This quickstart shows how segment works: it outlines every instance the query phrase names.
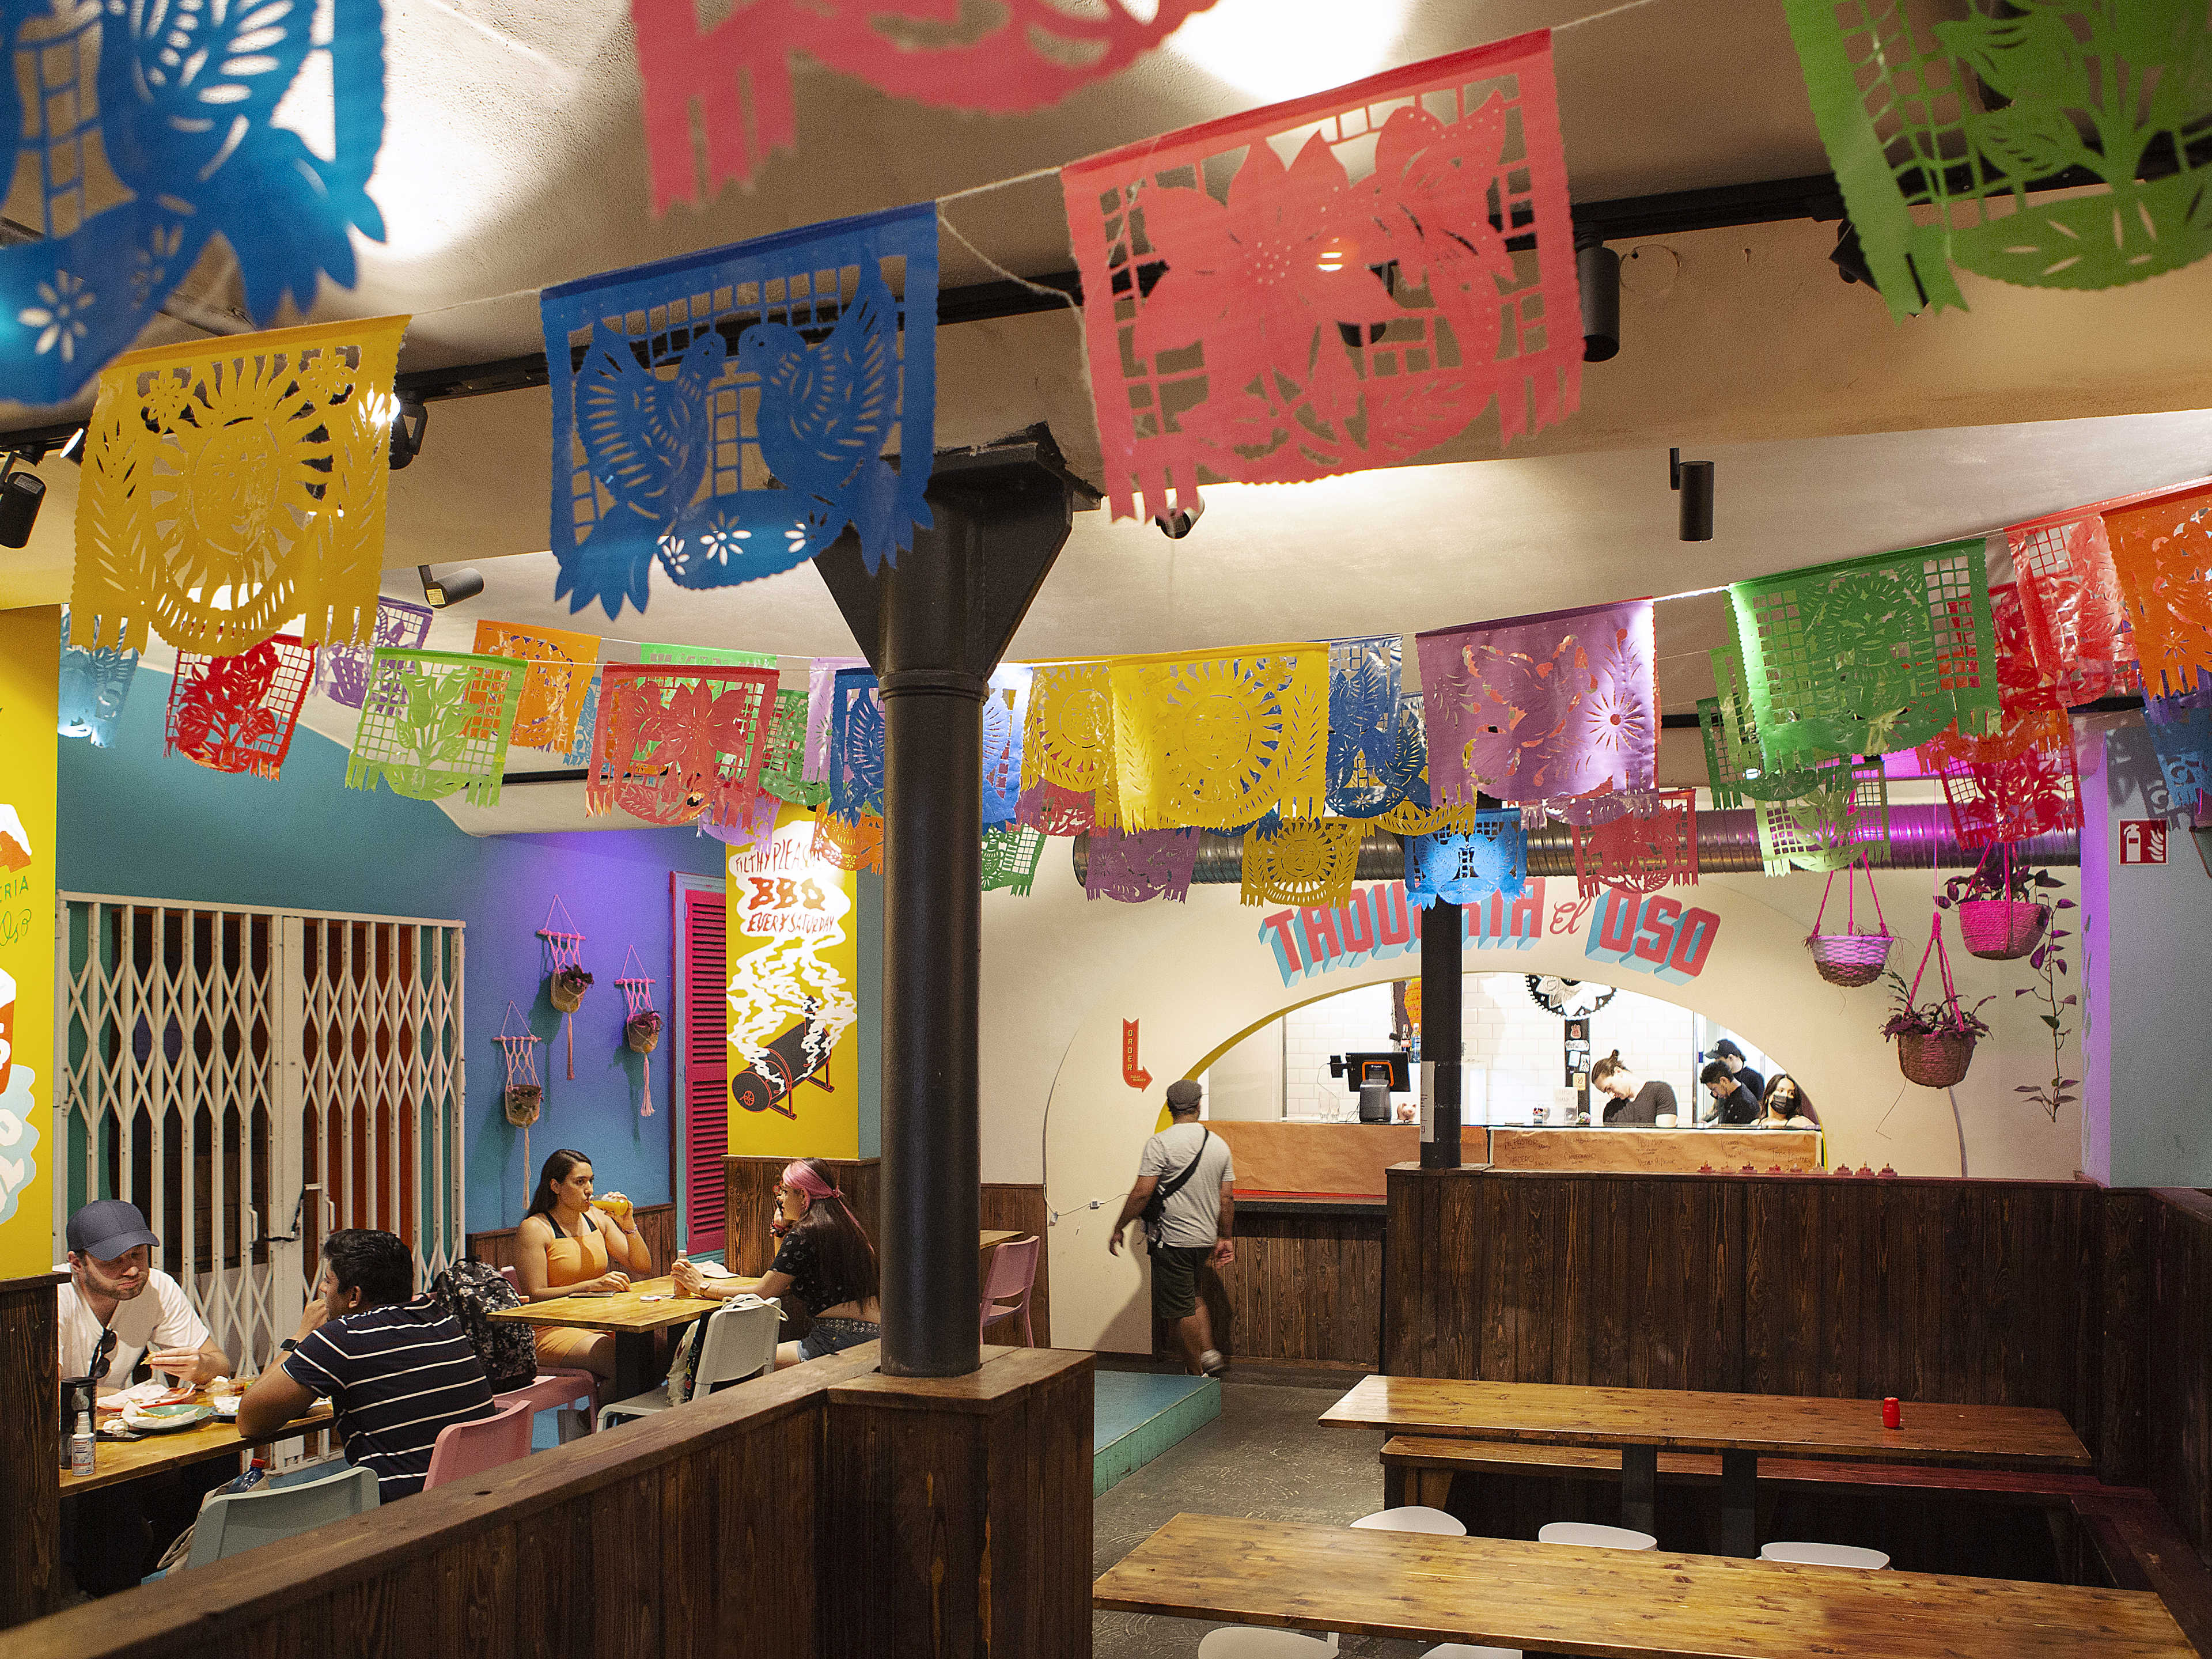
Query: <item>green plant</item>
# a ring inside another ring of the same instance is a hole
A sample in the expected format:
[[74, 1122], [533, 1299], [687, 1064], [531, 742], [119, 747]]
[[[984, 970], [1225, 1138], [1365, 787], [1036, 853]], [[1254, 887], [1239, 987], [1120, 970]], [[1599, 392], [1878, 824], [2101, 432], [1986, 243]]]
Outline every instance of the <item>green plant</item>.
[[2063, 884], [2053, 878], [2007, 856], [2008, 848], [1997, 846], [1985, 852], [1972, 873], [1947, 878], [1942, 894], [1935, 899], [1936, 908], [1948, 910], [1964, 902], [2003, 900], [2021, 902], [2036, 902], [2038, 891]]
[[[2036, 996], [2045, 1007], [2039, 1017], [2049, 1030], [2053, 1046], [2053, 1075], [2046, 1085], [2019, 1085], [2014, 1091], [2029, 1097], [2056, 1121], [2062, 1108], [2079, 1098], [2069, 1091], [2079, 1086], [2079, 1080], [2063, 1077], [2063, 1044], [2072, 1033], [2065, 1025], [2063, 1010], [2077, 1004], [2075, 994], [2059, 995], [2061, 979], [2071, 970], [2061, 942], [2072, 936], [2071, 931], [2054, 926], [2030, 957], [2031, 967], [2041, 972], [2041, 985], [2014, 988], [2014, 996]], [[2053, 909], [2062, 911], [2075, 908], [2072, 900], [2058, 899]], [[2045, 884], [2057, 885], [2045, 878]]]
[[1980, 1017], [1980, 1009], [1994, 998], [1987, 996], [1968, 1008], [1959, 1002], [1954, 994], [1946, 993], [1927, 1005], [1913, 1005], [1911, 990], [1898, 971], [1891, 969], [1882, 975], [1893, 990], [1893, 1010], [1881, 1033], [1890, 1041], [1906, 1035], [1953, 1035], [1978, 1037], [1990, 1035], [1989, 1028]]

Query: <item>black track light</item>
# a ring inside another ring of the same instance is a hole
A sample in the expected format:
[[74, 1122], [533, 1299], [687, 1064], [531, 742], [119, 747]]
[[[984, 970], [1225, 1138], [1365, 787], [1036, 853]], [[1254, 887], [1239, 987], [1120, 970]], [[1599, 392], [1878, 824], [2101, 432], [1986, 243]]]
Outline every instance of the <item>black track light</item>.
[[434, 576], [431, 565], [418, 565], [418, 572], [427, 602], [434, 609], [441, 610], [465, 602], [480, 594], [485, 585], [481, 574], [472, 568], [459, 568], [441, 578]]
[[419, 454], [427, 427], [428, 408], [421, 399], [408, 393], [401, 393], [392, 426], [390, 446], [390, 466], [392, 471], [404, 470]]
[[1189, 535], [1204, 511], [1204, 501], [1199, 498], [1188, 508], [1181, 508], [1155, 515], [1153, 521], [1163, 535], [1172, 540], [1180, 540]]
[[1709, 541], [1713, 538], [1714, 484], [1715, 464], [1711, 461], [1682, 461], [1679, 447], [1670, 449], [1670, 488], [1679, 493], [1679, 539], [1685, 542]]
[[1583, 226], [1575, 231], [1575, 248], [1584, 341], [1584, 362], [1602, 362], [1617, 356], [1620, 348], [1620, 256], [1604, 246], [1601, 234], [1595, 226]]
[[[0, 469], [0, 546], [17, 550], [27, 545], [42, 504], [46, 486], [37, 472], [28, 470], [27, 458], [20, 452], [9, 453]], [[16, 470], [23, 463], [25, 471]]]

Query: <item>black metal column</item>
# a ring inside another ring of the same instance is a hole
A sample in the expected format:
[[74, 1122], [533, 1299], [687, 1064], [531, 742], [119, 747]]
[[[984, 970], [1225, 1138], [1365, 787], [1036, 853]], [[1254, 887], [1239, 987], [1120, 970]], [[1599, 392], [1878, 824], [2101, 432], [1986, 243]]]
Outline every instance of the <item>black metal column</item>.
[[1425, 1084], [1433, 1091], [1428, 1104], [1429, 1120], [1419, 1152], [1423, 1169], [1456, 1168], [1462, 1163], [1462, 912], [1460, 905], [1436, 899], [1422, 912], [1421, 986], [1422, 989], [1421, 1054]]
[[881, 1259], [884, 1316], [881, 1370], [896, 1376], [958, 1376], [978, 1369], [980, 1181], [978, 1058], [980, 945], [981, 714], [989, 677], [1065, 540], [1075, 507], [1096, 502], [1090, 488], [1066, 471], [1048, 435], [1040, 428], [1014, 442], [936, 457], [927, 500], [934, 522], [897, 562], [869, 574], [849, 533], [817, 563], [881, 683], [885, 724]]

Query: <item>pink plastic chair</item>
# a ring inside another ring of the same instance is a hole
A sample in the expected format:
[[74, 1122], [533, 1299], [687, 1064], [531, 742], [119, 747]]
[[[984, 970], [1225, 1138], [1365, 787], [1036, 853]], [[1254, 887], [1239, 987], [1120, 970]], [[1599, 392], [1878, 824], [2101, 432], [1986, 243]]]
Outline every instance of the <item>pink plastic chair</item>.
[[994, 1323], [1020, 1314], [1024, 1346], [1035, 1346], [1030, 1304], [1042, 1239], [1032, 1237], [1002, 1243], [994, 1250], [981, 1306], [981, 1328], [986, 1330]]
[[[580, 1409], [586, 1433], [595, 1426], [599, 1401], [598, 1374], [584, 1368], [550, 1368], [540, 1371], [532, 1383], [495, 1395], [495, 1403], [502, 1407], [527, 1401], [534, 1412], [574, 1407]], [[519, 1279], [513, 1266], [504, 1266], [499, 1270], [511, 1285], [520, 1291]]]
[[423, 1487], [426, 1492], [453, 1480], [465, 1480], [528, 1455], [531, 1446], [532, 1412], [526, 1401], [506, 1406], [489, 1419], [452, 1425], [441, 1431], [434, 1443]]

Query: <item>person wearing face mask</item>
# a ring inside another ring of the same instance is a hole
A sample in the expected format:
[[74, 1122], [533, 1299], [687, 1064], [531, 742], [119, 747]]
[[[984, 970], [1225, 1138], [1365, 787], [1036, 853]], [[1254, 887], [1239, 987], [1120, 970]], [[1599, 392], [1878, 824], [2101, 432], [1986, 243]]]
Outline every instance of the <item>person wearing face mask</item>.
[[1811, 1129], [1820, 1127], [1817, 1111], [1795, 1078], [1785, 1073], [1778, 1073], [1767, 1085], [1763, 1103], [1764, 1115], [1758, 1127]]

